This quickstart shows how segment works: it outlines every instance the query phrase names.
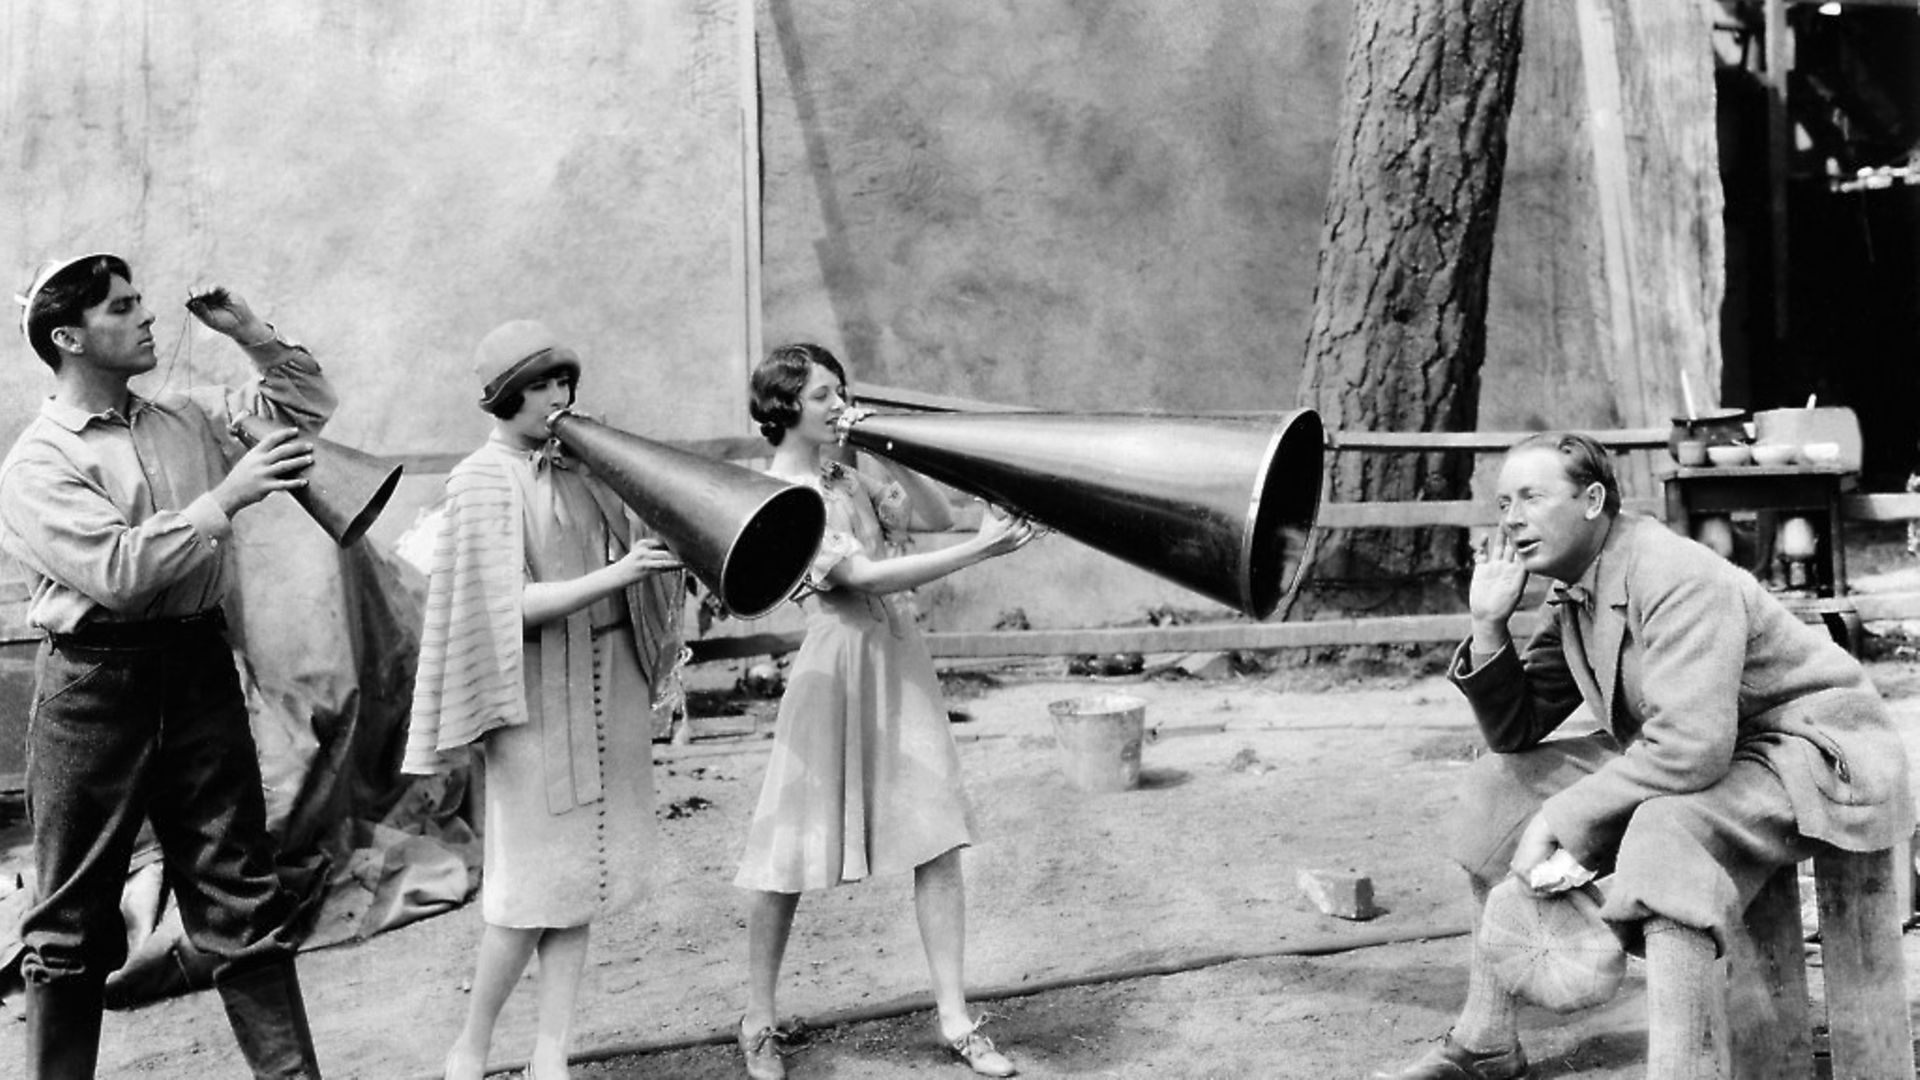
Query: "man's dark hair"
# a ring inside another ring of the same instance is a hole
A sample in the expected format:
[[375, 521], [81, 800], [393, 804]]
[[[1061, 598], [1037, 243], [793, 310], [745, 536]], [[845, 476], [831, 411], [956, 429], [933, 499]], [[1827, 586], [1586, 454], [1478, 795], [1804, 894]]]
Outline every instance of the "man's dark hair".
[[[492, 415], [503, 420], [511, 419], [519, 413], [525, 402], [525, 390], [515, 390], [501, 397], [490, 406], [483, 405], [484, 409]], [[577, 378], [570, 370], [556, 369], [551, 377], [562, 378], [569, 387], [569, 406], [573, 405], [577, 397]]]
[[1621, 491], [1609, 451], [1605, 445], [1589, 435], [1570, 432], [1544, 432], [1528, 436], [1510, 448], [1509, 454], [1525, 449], [1548, 449], [1560, 454], [1567, 477], [1583, 492], [1592, 483], [1601, 483], [1604, 493], [1603, 510], [1610, 516], [1618, 514], [1622, 507]]
[[25, 324], [30, 347], [56, 373], [61, 367], [61, 353], [51, 340], [52, 331], [60, 327], [81, 325], [86, 310], [103, 302], [110, 292], [112, 277], [118, 276], [132, 282], [129, 265], [117, 256], [101, 255], [64, 267], [31, 296]]
[[834, 355], [824, 347], [809, 343], [794, 343], [775, 348], [753, 373], [751, 381], [750, 416], [756, 421], [763, 436], [774, 445], [780, 445], [787, 430], [797, 422], [801, 413], [800, 399], [815, 365], [825, 368], [836, 376], [844, 387], [847, 381], [844, 368]]

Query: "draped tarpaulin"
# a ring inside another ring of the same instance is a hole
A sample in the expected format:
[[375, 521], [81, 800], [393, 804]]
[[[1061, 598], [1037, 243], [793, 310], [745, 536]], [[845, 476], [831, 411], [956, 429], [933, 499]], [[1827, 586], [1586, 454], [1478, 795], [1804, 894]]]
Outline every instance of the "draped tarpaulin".
[[[369, 540], [340, 550], [289, 500], [275, 497], [236, 518], [237, 587], [229, 600], [235, 650], [260, 755], [271, 827], [281, 842], [280, 876], [301, 901], [300, 931], [305, 949], [359, 939], [462, 904], [479, 884], [479, 841], [462, 816], [467, 773], [423, 779], [399, 776], [425, 583], [419, 572]], [[212, 961], [185, 941], [156, 848], [144, 844], [133, 861], [121, 901], [129, 932], [130, 960], [109, 982], [110, 1002], [120, 1006], [210, 985]], [[19, 986], [17, 922], [31, 878], [30, 854], [23, 849], [0, 873], [0, 983], [9, 993]]]

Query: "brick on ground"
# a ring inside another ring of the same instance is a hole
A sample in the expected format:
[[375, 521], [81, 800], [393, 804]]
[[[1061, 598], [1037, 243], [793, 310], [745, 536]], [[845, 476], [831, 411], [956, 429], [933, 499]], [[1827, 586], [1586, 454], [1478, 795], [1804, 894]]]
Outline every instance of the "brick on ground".
[[1367, 920], [1381, 913], [1373, 901], [1373, 886], [1370, 876], [1352, 871], [1336, 871], [1310, 869], [1301, 871], [1298, 877], [1299, 888], [1324, 914], [1351, 920]]

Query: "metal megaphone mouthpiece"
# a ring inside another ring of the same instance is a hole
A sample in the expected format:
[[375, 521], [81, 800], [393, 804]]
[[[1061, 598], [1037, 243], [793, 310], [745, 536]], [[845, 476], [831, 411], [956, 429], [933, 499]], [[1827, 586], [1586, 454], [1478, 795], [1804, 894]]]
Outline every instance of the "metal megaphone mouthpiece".
[[[399, 483], [403, 467], [305, 431], [299, 436], [313, 445], [313, 463], [299, 474], [307, 480], [306, 486], [290, 490], [294, 498], [337, 544], [343, 548], [358, 540], [378, 517]], [[251, 413], [242, 413], [231, 424], [232, 432], [249, 448], [274, 433], [294, 426]]]

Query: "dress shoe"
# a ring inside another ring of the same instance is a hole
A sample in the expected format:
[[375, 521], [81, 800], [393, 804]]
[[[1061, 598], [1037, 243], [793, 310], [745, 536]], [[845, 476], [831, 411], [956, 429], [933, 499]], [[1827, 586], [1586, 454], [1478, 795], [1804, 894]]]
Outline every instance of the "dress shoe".
[[745, 1029], [744, 1018], [737, 1030], [737, 1042], [743, 1058], [749, 1080], [785, 1080], [786, 1072], [779, 1050], [779, 1033], [773, 1026], [763, 1027], [751, 1034]]
[[980, 1024], [976, 1024], [957, 1039], [948, 1040], [948, 1048], [967, 1064], [977, 1074], [993, 1077], [1014, 1077], [1018, 1071], [1008, 1058], [996, 1049], [991, 1039], [979, 1031]]
[[1518, 1044], [1502, 1050], [1487, 1052], [1472, 1051], [1458, 1044], [1450, 1033], [1443, 1041], [1409, 1064], [1394, 1071], [1373, 1073], [1373, 1080], [1524, 1080], [1528, 1071], [1525, 1055]]

